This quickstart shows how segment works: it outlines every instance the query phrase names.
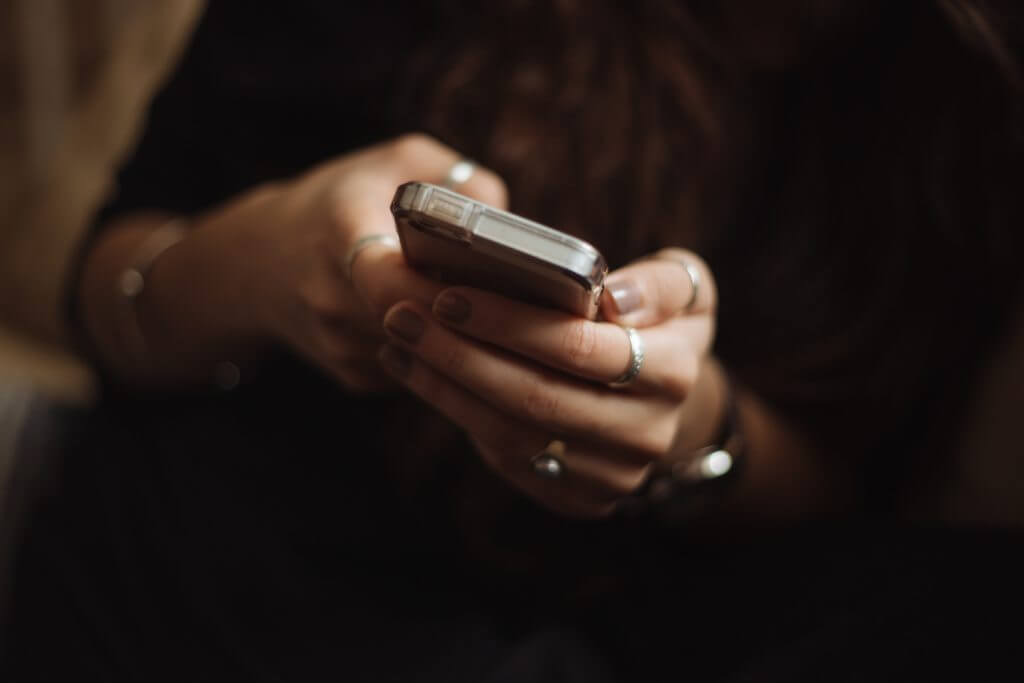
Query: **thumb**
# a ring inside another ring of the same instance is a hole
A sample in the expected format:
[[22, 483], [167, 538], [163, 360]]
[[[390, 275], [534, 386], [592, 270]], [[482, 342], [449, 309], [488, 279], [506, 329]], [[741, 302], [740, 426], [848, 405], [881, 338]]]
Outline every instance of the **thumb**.
[[707, 265], [693, 253], [679, 248], [668, 248], [613, 272], [607, 277], [601, 303], [601, 314], [607, 321], [634, 327], [649, 327], [679, 315], [695, 315], [713, 312], [717, 299], [715, 284]]

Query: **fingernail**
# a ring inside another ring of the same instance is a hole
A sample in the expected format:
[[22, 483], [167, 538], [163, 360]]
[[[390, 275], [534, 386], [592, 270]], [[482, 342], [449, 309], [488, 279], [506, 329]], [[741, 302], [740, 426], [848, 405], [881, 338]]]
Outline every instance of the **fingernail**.
[[411, 344], [415, 344], [425, 331], [425, 322], [421, 316], [407, 308], [402, 308], [386, 317], [383, 327], [390, 333]]
[[436, 315], [440, 318], [450, 323], [459, 324], [463, 323], [470, 317], [471, 309], [471, 304], [467, 299], [455, 293], [448, 291], [444, 291], [435, 300], [433, 309]]
[[623, 316], [639, 309], [643, 303], [642, 298], [642, 293], [634, 280], [629, 278], [616, 280], [606, 283], [606, 288], [611, 296], [617, 314]]
[[412, 361], [411, 355], [401, 349], [392, 345], [385, 345], [380, 351], [378, 355], [380, 361], [386, 370], [396, 377], [401, 378], [407, 377], [411, 369]]

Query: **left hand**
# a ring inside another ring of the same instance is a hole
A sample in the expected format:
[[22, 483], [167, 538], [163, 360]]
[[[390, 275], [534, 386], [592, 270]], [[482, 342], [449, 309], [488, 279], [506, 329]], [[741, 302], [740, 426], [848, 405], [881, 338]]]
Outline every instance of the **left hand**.
[[[400, 381], [468, 433], [485, 461], [507, 480], [551, 510], [572, 517], [608, 516], [617, 501], [641, 486], [651, 465], [671, 452], [680, 435], [680, 423], [713, 337], [716, 298], [713, 281], [706, 265], [694, 254], [677, 249], [669, 249], [610, 274], [602, 306], [603, 322], [591, 321], [468, 287], [451, 287], [435, 297], [432, 309], [413, 301], [402, 301], [389, 308], [383, 323], [391, 342], [381, 350], [381, 362]], [[555, 438], [566, 443], [563, 474], [553, 480], [535, 473], [531, 459]], [[638, 328], [645, 346], [645, 359], [637, 378], [625, 388], [608, 385], [623, 373], [630, 357], [630, 341], [621, 324]], [[696, 301], [684, 311], [693, 294], [692, 281], [679, 260], [696, 266], [700, 275]], [[622, 310], [621, 305], [631, 303], [633, 310]]]

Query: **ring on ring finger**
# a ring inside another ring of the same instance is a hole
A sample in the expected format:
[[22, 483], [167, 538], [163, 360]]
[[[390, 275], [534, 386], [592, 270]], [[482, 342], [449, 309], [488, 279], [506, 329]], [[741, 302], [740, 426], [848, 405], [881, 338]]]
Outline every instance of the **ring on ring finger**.
[[643, 365], [645, 357], [645, 347], [642, 338], [637, 330], [632, 327], [623, 327], [629, 341], [630, 351], [629, 359], [626, 367], [622, 374], [616, 379], [609, 383], [609, 386], [617, 388], [626, 386], [632, 383], [639, 374]]

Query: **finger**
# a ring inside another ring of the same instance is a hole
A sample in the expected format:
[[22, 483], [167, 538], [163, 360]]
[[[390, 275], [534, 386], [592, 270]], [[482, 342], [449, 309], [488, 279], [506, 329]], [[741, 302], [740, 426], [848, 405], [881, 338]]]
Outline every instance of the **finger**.
[[341, 386], [357, 392], [382, 392], [396, 389], [396, 385], [391, 377], [383, 373], [374, 361], [376, 353], [380, 346], [380, 340], [361, 335], [339, 334], [328, 323], [319, 328], [313, 338], [296, 345], [300, 352], [338, 381]]
[[[471, 394], [463, 392], [470, 400], [470, 411], [465, 412], [468, 422], [457, 422], [471, 434], [483, 457], [506, 477], [515, 479], [523, 484], [523, 488], [536, 489], [553, 480], [538, 473], [534, 461], [541, 454], [554, 454], [561, 466], [561, 471], [549, 488], [552, 493], [567, 493], [566, 483], [572, 484], [576, 498], [589, 504], [608, 505], [634, 492], [644, 483], [651, 463], [640, 463], [602, 445], [560, 436], [557, 440], [505, 417]], [[479, 429], [478, 425], [487, 425], [491, 420], [478, 413], [474, 414], [476, 410], [489, 412], [497, 423], [493, 429]]]
[[432, 407], [468, 433], [476, 444], [484, 461], [503, 477], [545, 506], [563, 514], [576, 517], [594, 517], [609, 514], [616, 501], [638, 488], [647, 472], [644, 466], [618, 460], [605, 454], [589, 454], [585, 451], [568, 450], [558, 456], [565, 469], [561, 477], [554, 479], [541, 477], [534, 471], [533, 458], [542, 451], [551, 439], [521, 423], [508, 419], [479, 398], [397, 347], [386, 344], [379, 356], [382, 366], [395, 378]]
[[[321, 167], [314, 172], [319, 181], [310, 183], [327, 193], [333, 213], [332, 218], [339, 227], [341, 240], [337, 246], [339, 259], [359, 238], [376, 234], [397, 234], [389, 207], [398, 185], [412, 181], [442, 183], [449, 171], [463, 156], [429, 136], [413, 133], [385, 142], [331, 164]], [[471, 176], [456, 189], [461, 193], [499, 208], [507, 207], [507, 190], [501, 178], [489, 169], [476, 165]]]
[[447, 286], [421, 274], [409, 266], [401, 252], [393, 249], [369, 249], [354, 262], [352, 270], [352, 286], [369, 307], [378, 321], [382, 319], [386, 311], [398, 301], [407, 300], [417, 301], [429, 307], [436, 297]]
[[[613, 323], [591, 321], [559, 311], [530, 305], [482, 290], [464, 287], [445, 289], [433, 302], [432, 310], [438, 319], [463, 334], [583, 378], [608, 383], [621, 376], [631, 360], [631, 340], [623, 328]], [[644, 348], [644, 359], [639, 373], [631, 386], [637, 391], [653, 390], [667, 392], [681, 399], [696, 376], [697, 357], [705, 352], [710, 341], [713, 323], [710, 316], [672, 317], [665, 323], [639, 331]]]
[[[364, 237], [380, 234], [397, 236], [393, 218], [388, 209], [394, 190], [403, 183], [415, 180], [441, 182], [454, 164], [463, 158], [459, 153], [428, 136], [420, 134], [408, 134], [373, 148], [367, 153], [375, 173], [361, 171], [356, 181], [347, 183], [339, 189], [334, 202], [340, 214], [340, 223], [349, 229], [341, 254], [347, 254], [352, 245]], [[408, 269], [385, 271], [379, 267], [397, 264], [395, 243], [375, 242], [364, 247], [351, 262], [339, 264], [351, 277], [354, 288], [365, 298], [379, 315], [402, 297], [429, 302], [438, 291], [433, 282]], [[475, 165], [472, 175], [456, 189], [461, 193], [500, 208], [507, 207], [507, 191], [501, 178], [485, 167]]]
[[[461, 154], [431, 137], [420, 133], [410, 133], [384, 144], [378, 148], [382, 163], [395, 187], [405, 182], [420, 181], [441, 184], [453, 166], [465, 157]], [[499, 176], [492, 171], [474, 162], [474, 169], [469, 178], [454, 188], [457, 192], [499, 208], [507, 208], [507, 191], [504, 183]]]
[[[564, 469], [559, 479], [567, 481], [581, 481], [587, 484], [589, 496], [588, 502], [603, 504], [612, 504], [616, 501], [635, 492], [645, 481], [652, 463], [638, 463], [602, 446], [569, 440], [559, 439], [562, 449], [556, 454]], [[533, 465], [533, 460], [539, 453], [548, 452], [556, 441], [547, 439], [528, 452], [531, 476], [538, 477]]]
[[588, 440], [614, 445], [643, 461], [663, 457], [675, 434], [677, 401], [666, 397], [635, 395], [573, 378], [458, 334], [433, 321], [426, 309], [412, 302], [402, 302], [389, 310], [384, 320], [384, 327], [394, 342], [405, 348], [439, 372], [488, 403], [500, 412], [546, 433], [571, 434]]
[[716, 288], [710, 271], [704, 262], [692, 252], [673, 248], [661, 250], [651, 257], [634, 263], [616, 271], [608, 276], [600, 310], [607, 320], [635, 327], [646, 327], [681, 314], [697, 314], [713, 312], [716, 306]]
[[[635, 491], [646, 480], [647, 466], [631, 463], [624, 466], [616, 461], [600, 462], [601, 456], [569, 450], [559, 457], [563, 469], [559, 477], [552, 479], [540, 475], [534, 470], [533, 459], [549, 442], [545, 442], [541, 447], [533, 451], [502, 457], [486, 446], [478, 445], [478, 449], [485, 461], [508, 481], [547, 508], [564, 516], [576, 518], [599, 518], [609, 516], [615, 509], [618, 502]], [[514, 459], [514, 468], [505, 463]]]

